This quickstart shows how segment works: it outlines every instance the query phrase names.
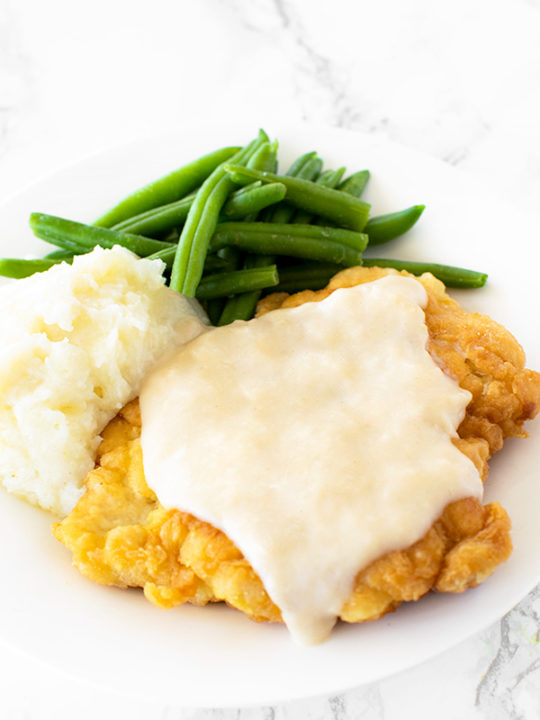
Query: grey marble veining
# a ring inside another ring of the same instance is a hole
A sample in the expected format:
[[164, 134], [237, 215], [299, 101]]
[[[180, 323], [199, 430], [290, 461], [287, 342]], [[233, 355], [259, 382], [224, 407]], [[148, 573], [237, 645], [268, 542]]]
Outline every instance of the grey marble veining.
[[540, 585], [501, 621], [498, 647], [476, 690], [476, 706], [484, 713], [485, 717], [500, 720], [507, 717], [524, 718], [540, 717]]
[[[424, 676], [428, 665], [435, 665], [434, 672], [441, 671], [442, 680], [449, 685], [452, 693], [463, 684], [452, 686], [452, 677], [444, 678], [444, 657], [438, 657], [423, 667], [407, 672], [411, 679], [403, 684], [410, 689], [410, 696], [400, 693], [402, 706], [398, 712], [395, 700], [396, 680], [390, 679], [351, 690], [337, 696], [324, 699], [317, 698], [270, 707], [235, 710], [184, 710], [169, 708], [162, 713], [162, 720], [355, 720], [382, 720], [419, 717], [431, 717], [497, 720], [533, 720], [540, 717], [540, 615], [540, 587], [538, 587], [501, 621], [468, 642], [470, 649], [477, 647], [477, 657], [468, 660], [467, 671], [474, 670], [476, 674], [471, 677], [471, 704], [466, 710], [461, 700], [454, 699], [454, 708], [442, 708], [438, 687], [425, 687], [414, 679]], [[424, 695], [421, 714], [414, 704], [415, 692]], [[471, 654], [466, 647], [461, 659]]]
[[[252, 3], [245, 3], [240, 0], [221, 0], [222, 4], [235, 14], [239, 25], [249, 32], [258, 33], [286, 54], [290, 64], [295, 97], [299, 98], [303, 118], [307, 120], [318, 119], [338, 127], [354, 128], [360, 122], [363, 126], [365, 122], [361, 112], [355, 108], [347, 91], [348, 75], [340, 65], [339, 60], [324, 52], [311, 37], [301, 3], [292, 3], [285, 0], [256, 0]], [[383, 117], [366, 129], [375, 129], [378, 125], [387, 123], [389, 119]]]
[[[331, 4], [310, 4], [288, 0], [258, 0], [248, 3], [237, 0], [217, 0], [235, 22], [239, 32], [257, 35], [266, 52], [278, 52], [287, 58], [287, 77], [280, 76], [280, 82], [290, 82], [299, 112], [304, 119], [378, 134], [435, 155], [450, 164], [476, 169], [475, 148], [487, 142], [501, 121], [510, 116], [510, 126], [519, 126], [521, 118], [511, 110], [519, 108], [529, 73], [540, 64], [540, 48], [532, 19], [508, 15], [509, 3], [491, 3], [489, 20], [482, 17], [482, 7], [459, 2], [452, 14], [440, 12], [431, 2], [416, 2], [397, 12], [393, 3], [380, 2], [363, 25], [359, 12], [358, 22], [338, 22], [346, 18], [350, 3], [336, 0]], [[521, 55], [517, 79], [509, 67], [506, 52], [500, 53], [512, 37], [519, 38]], [[514, 161], [524, 167], [528, 162], [520, 147]], [[534, 8], [536, 0], [520, 0], [519, 5]], [[332, 27], [332, 41], [324, 30]], [[476, 66], [469, 59], [475, 56], [480, 59]]]

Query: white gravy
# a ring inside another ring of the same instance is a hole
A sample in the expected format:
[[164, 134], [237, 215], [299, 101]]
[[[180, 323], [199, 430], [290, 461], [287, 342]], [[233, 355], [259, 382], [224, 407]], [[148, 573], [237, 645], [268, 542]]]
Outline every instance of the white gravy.
[[337, 291], [321, 302], [275, 311], [249, 322], [239, 322], [204, 333], [178, 351], [172, 359], [148, 376], [141, 395], [143, 459], [147, 481], [165, 507], [184, 510], [222, 530], [239, 548], [260, 577], [296, 640], [314, 644], [326, 638], [352, 589], [356, 573], [385, 552], [409, 546], [423, 536], [448, 503], [467, 496], [482, 497], [482, 482], [472, 462], [451, 443], [471, 396], [437, 366], [426, 350], [427, 332], [423, 310], [427, 300], [423, 286], [412, 278], [388, 277], [352, 288]]

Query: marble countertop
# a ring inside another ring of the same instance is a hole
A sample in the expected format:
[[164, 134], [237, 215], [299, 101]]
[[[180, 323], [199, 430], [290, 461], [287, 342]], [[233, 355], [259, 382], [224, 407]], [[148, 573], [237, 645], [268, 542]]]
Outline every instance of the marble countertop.
[[[0, 0], [0, 197], [16, 192], [37, 178], [95, 152], [143, 136], [218, 118], [253, 120], [254, 126], [283, 117], [373, 133], [417, 149], [497, 185], [509, 199], [533, 213], [540, 213], [540, 97], [537, 86], [540, 63], [540, 0], [458, 0], [444, 4], [421, 0], [383, 0], [370, 4], [347, 0], [324, 3], [317, 0], [163, 0], [98, 0], [83, 4], [60, 0]], [[38, 662], [0, 648], [0, 716], [11, 720], [121, 718], [240, 720], [404, 720], [435, 717], [439, 720], [529, 719], [540, 718], [540, 590], [539, 586], [498, 624], [428, 662], [388, 679], [332, 697], [263, 708], [190, 710], [136, 702], [71, 679]]]

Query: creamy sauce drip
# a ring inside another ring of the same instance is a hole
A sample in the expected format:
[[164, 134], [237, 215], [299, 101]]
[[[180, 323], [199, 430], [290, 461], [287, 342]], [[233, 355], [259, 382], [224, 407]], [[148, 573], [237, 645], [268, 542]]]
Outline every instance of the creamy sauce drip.
[[423, 536], [448, 503], [464, 497], [482, 495], [482, 482], [473, 464], [451, 443], [471, 396], [438, 368], [426, 350], [427, 332], [423, 310], [427, 300], [423, 286], [412, 278], [386, 277], [371, 283], [337, 291], [321, 302], [275, 311], [250, 322], [240, 322], [207, 332], [179, 350], [173, 358], [148, 376], [141, 395], [143, 460], [147, 481], [165, 507], [185, 510], [225, 532], [255, 569], [295, 639], [312, 644], [326, 638], [353, 586], [356, 573], [385, 552], [409, 546]]

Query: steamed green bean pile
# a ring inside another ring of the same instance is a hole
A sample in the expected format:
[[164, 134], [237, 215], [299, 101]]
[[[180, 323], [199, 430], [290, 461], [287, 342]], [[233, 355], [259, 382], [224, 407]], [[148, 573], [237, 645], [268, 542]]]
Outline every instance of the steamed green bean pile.
[[485, 285], [487, 274], [431, 262], [369, 257], [370, 248], [393, 240], [410, 230], [421, 216], [425, 206], [417, 205], [394, 212], [371, 216], [371, 205], [361, 198], [371, 174], [364, 169], [346, 176], [346, 168], [323, 168], [323, 161], [314, 150], [299, 156], [285, 173], [279, 170], [277, 141], [271, 141], [262, 129], [247, 146], [221, 148], [195, 160], [127, 196], [90, 225], [37, 212], [30, 215], [30, 227], [37, 237], [57, 248], [40, 259], [0, 258], [0, 275], [21, 279], [91, 251], [97, 245], [108, 249], [118, 244], [145, 258], [162, 260], [166, 267], [166, 280], [172, 289], [201, 301], [215, 325], [225, 325], [237, 319], [250, 320], [262, 293], [278, 291], [293, 292], [324, 287], [338, 270], [357, 265], [388, 267], [419, 274], [429, 271], [450, 287], [473, 288]]

